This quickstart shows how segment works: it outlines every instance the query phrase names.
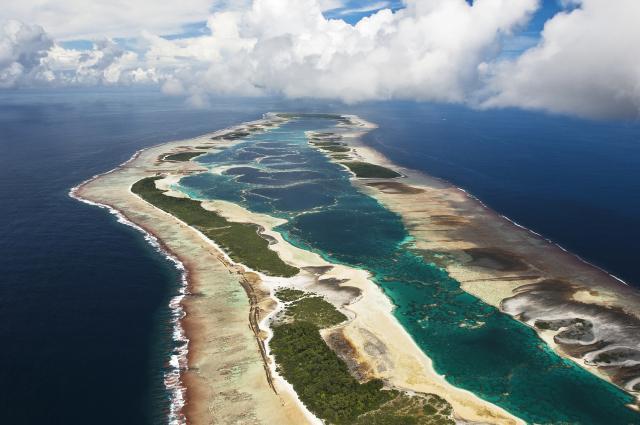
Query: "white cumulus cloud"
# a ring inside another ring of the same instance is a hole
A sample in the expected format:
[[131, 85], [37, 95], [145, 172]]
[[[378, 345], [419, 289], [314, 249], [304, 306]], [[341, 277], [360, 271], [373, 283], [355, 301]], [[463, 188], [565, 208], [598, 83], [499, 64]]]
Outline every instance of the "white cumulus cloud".
[[640, 1], [636, 0], [571, 0], [572, 5], [579, 7], [568, 12], [558, 14], [546, 23], [540, 43], [528, 50], [515, 60], [487, 66], [489, 98], [482, 103], [485, 107], [510, 106], [539, 109], [588, 117], [607, 118], [611, 117], [636, 118], [640, 117]]
[[160, 39], [148, 39], [151, 47], [146, 57], [160, 67], [179, 56], [198, 63], [192, 67], [196, 71], [177, 77], [189, 91], [202, 90], [217, 93], [234, 93], [249, 94], [274, 93], [294, 97], [338, 98], [349, 102], [374, 99], [403, 98], [460, 102], [465, 100], [467, 92], [478, 83], [478, 63], [497, 54], [500, 37], [524, 22], [537, 5], [537, 0], [477, 0], [471, 5], [464, 0], [408, 0], [405, 8], [394, 13], [388, 9], [381, 10], [354, 25], [324, 17], [319, 3], [315, 0], [254, 0], [250, 7], [240, 10], [216, 13], [207, 22], [212, 34], [198, 39], [183, 40], [178, 43]]
[[[351, 3], [335, 0], [229, 0], [215, 2], [213, 12], [200, 12], [207, 25], [202, 32], [189, 38], [168, 39], [143, 28], [125, 45], [100, 36], [89, 50], [63, 48], [39, 26], [10, 21], [0, 29], [0, 88], [42, 84], [78, 85], [157, 84], [166, 95], [185, 96], [193, 105], [206, 105], [210, 95], [282, 95], [294, 98], [306, 97], [340, 99], [347, 102], [400, 99], [464, 103], [479, 107], [521, 107], [591, 117], [637, 117], [640, 105], [640, 3], [636, 0], [564, 0], [569, 8], [548, 20], [538, 41], [519, 32], [539, 6], [539, 0], [439, 0], [405, 0], [401, 10], [380, 9], [353, 25], [339, 19], [328, 19], [322, 12]], [[374, 9], [387, 3], [370, 2]], [[503, 55], [523, 48], [525, 53]]]

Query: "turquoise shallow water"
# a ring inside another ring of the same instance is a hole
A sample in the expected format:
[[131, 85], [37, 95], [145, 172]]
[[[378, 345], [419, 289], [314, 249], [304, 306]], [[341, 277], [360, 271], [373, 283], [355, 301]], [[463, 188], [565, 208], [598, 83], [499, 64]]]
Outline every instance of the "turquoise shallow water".
[[399, 217], [353, 187], [345, 171], [308, 146], [303, 131], [327, 128], [333, 124], [326, 120], [307, 118], [295, 121], [270, 132], [251, 136], [247, 141], [225, 151], [200, 157], [198, 161], [207, 166], [235, 165], [222, 175], [205, 173], [184, 178], [181, 182], [182, 190], [194, 197], [204, 199], [222, 199], [240, 203], [251, 210], [287, 218], [290, 222], [279, 229], [286, 239], [298, 246], [318, 252], [329, 260], [369, 270], [396, 306], [395, 315], [423, 350], [433, 359], [435, 368], [451, 382], [501, 406], [531, 423], [552, 424], [639, 424], [640, 416], [626, 407], [633, 399], [627, 394], [556, 355], [546, 347], [532, 330], [462, 291], [456, 281], [412, 252], [406, 243], [408, 235]]

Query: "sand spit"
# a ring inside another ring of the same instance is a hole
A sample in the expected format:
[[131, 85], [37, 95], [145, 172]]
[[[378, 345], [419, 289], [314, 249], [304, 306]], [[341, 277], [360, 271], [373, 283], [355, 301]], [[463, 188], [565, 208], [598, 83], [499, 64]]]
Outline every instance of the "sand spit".
[[[380, 377], [389, 387], [437, 394], [449, 402], [461, 423], [517, 424], [522, 422], [502, 409], [450, 384], [434, 372], [430, 361], [392, 315], [392, 304], [365, 271], [328, 263], [316, 254], [296, 248], [286, 242], [273, 228], [282, 222], [274, 217], [252, 213], [234, 204], [218, 201], [203, 203], [203, 207], [217, 211], [230, 220], [251, 222], [260, 225], [264, 234], [284, 261], [302, 269], [301, 273], [291, 278], [268, 277], [233, 262], [213, 243], [191, 227], [142, 200], [130, 191], [131, 185], [142, 178], [159, 175], [167, 176], [156, 184], [166, 190], [183, 176], [204, 171], [204, 167], [190, 161], [161, 161], [164, 154], [198, 150], [210, 145], [216, 149], [223, 149], [236, 143], [243, 133], [271, 128], [283, 120], [269, 113], [264, 119], [188, 140], [171, 142], [140, 151], [129, 161], [116, 169], [87, 181], [74, 189], [73, 195], [85, 201], [107, 206], [157, 239], [161, 247], [185, 267], [187, 290], [180, 302], [186, 314], [180, 323], [188, 340], [188, 355], [180, 370], [179, 384], [186, 390], [184, 409], [179, 400], [175, 423], [199, 423], [288, 424], [319, 423], [300, 403], [291, 386], [278, 375], [268, 349], [269, 321], [281, 305], [272, 297], [275, 288], [292, 287], [313, 291], [323, 295], [352, 319], [340, 329], [351, 350], [352, 363], [364, 372], [363, 378]], [[167, 195], [185, 196], [179, 192], [172, 190]]]
[[[156, 238], [163, 249], [177, 259], [186, 269], [187, 293], [181, 302], [186, 314], [180, 323], [189, 341], [187, 364], [181, 371], [180, 383], [186, 390], [186, 405], [176, 416], [175, 423], [210, 424], [261, 423], [296, 424], [310, 422], [290, 392], [282, 391], [275, 392], [267, 378], [261, 350], [250, 324], [257, 324], [263, 308], [269, 309], [269, 303], [263, 303], [268, 291], [261, 291], [260, 280], [250, 273], [241, 272], [226, 260], [223, 254], [196, 231], [142, 200], [129, 191], [131, 185], [142, 178], [159, 174], [185, 175], [205, 170], [193, 162], [173, 162], [157, 161], [166, 152], [174, 153], [191, 150], [196, 146], [213, 143], [210, 138], [245, 127], [240, 126], [189, 140], [171, 142], [141, 151], [131, 160], [122, 166], [82, 184], [73, 191], [74, 196], [84, 200], [109, 207]], [[214, 141], [217, 147], [229, 146], [234, 141]], [[263, 120], [251, 124], [261, 125]]]
[[[353, 183], [402, 217], [409, 232], [415, 238], [414, 249], [428, 260], [447, 270], [450, 275], [461, 283], [462, 289], [533, 327], [543, 339], [557, 352], [636, 396], [640, 390], [640, 293], [615, 277], [575, 256], [554, 243], [494, 212], [468, 193], [446, 182], [394, 165], [378, 152], [362, 143], [359, 138], [362, 133], [355, 132], [342, 138], [354, 150], [352, 155], [361, 160], [394, 169], [406, 177], [399, 179], [354, 179]], [[355, 117], [350, 117], [362, 129], [376, 128], [372, 124]]]

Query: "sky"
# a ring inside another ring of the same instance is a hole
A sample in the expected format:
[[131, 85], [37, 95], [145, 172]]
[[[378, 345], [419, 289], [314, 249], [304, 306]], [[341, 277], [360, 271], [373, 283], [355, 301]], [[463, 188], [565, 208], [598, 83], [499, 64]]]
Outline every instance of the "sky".
[[598, 119], [638, 119], [640, 106], [640, 0], [192, 0], [174, 2], [142, 0], [23, 0], [5, 3], [0, 10], [0, 89], [90, 86], [156, 86], [168, 96], [181, 96], [192, 106], [206, 106], [215, 96], [224, 95], [335, 99], [350, 103], [374, 100], [400, 99], [463, 104], [479, 109], [514, 107]]

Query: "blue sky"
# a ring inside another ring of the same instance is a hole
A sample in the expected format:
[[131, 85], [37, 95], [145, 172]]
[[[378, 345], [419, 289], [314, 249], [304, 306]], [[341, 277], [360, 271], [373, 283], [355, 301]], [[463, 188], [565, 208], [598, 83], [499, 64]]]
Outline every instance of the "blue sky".
[[[324, 15], [330, 18], [336, 18], [343, 19], [348, 22], [353, 24], [362, 18], [376, 12], [375, 11], [365, 12], [356, 11], [370, 6], [380, 4], [385, 4], [384, 7], [396, 10], [403, 7], [402, 2], [397, 0], [382, 1], [370, 0], [353, 0], [347, 3], [347, 7], [326, 12]], [[528, 32], [532, 32], [539, 33], [544, 25], [544, 22], [563, 9], [558, 0], [543, 0], [541, 7], [534, 17], [531, 23], [527, 29]], [[346, 14], [343, 13], [350, 10], [354, 12]], [[471, 0], [467, 0], [468, 4], [473, 2]]]
[[[505, 43], [505, 56], [516, 56], [528, 48], [536, 44], [546, 21], [565, 8], [561, 5], [559, 0], [543, 0], [540, 7], [526, 28], [515, 38], [509, 42]], [[397, 0], [387, 1], [353, 0], [348, 3], [347, 7], [326, 12], [324, 15], [330, 18], [342, 19], [352, 24], [356, 23], [361, 19], [374, 13], [379, 9], [361, 12], [357, 9], [365, 9], [371, 6], [384, 4], [384, 7], [396, 10], [403, 8], [402, 2]], [[472, 0], [467, 0], [468, 3], [472, 3]]]

